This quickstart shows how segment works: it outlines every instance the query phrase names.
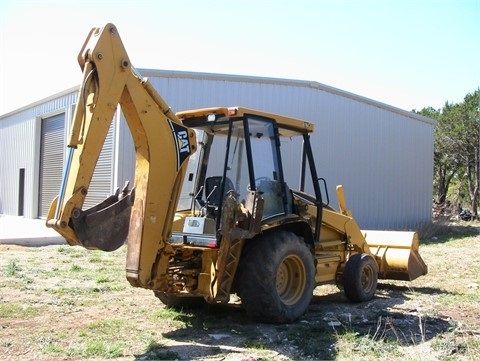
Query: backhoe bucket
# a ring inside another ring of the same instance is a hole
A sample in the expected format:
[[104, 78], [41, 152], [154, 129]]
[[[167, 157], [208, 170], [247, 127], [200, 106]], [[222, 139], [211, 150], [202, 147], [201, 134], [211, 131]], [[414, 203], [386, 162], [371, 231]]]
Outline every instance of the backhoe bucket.
[[82, 246], [88, 249], [94, 249], [106, 251], [113, 251], [119, 248], [125, 243], [128, 234], [132, 203], [134, 199], [134, 189], [128, 191], [127, 185], [120, 194], [118, 189], [116, 193], [95, 206], [85, 211], [79, 210], [72, 212], [72, 223], [76, 233], [81, 242]]
[[384, 279], [403, 280], [410, 281], [426, 274], [428, 270], [426, 265], [419, 253], [419, 238], [417, 232], [385, 231], [361, 230], [366, 236], [366, 240], [372, 254], [376, 257], [379, 268], [379, 278]]

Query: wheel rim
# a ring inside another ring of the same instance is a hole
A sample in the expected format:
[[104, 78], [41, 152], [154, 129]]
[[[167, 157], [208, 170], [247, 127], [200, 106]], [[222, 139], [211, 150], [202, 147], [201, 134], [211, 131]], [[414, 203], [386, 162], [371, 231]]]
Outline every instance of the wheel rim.
[[290, 255], [283, 260], [278, 269], [276, 279], [276, 286], [278, 294], [283, 303], [287, 305], [292, 305], [299, 301], [304, 291], [306, 283], [306, 271], [303, 263], [298, 256]]
[[370, 265], [366, 265], [363, 269], [361, 274], [360, 281], [362, 289], [367, 293], [371, 291], [374, 286], [375, 270]]

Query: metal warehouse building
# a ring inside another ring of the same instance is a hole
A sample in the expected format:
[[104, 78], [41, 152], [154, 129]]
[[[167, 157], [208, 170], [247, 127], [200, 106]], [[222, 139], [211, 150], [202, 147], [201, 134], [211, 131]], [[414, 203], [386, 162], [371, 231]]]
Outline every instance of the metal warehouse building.
[[[434, 120], [315, 82], [240, 76], [155, 70], [139, 70], [148, 79], [174, 111], [217, 106], [242, 106], [277, 113], [314, 122], [316, 131], [312, 137], [319, 175], [326, 180], [331, 204], [336, 207], [335, 185], [340, 184], [344, 186], [347, 204], [363, 229], [406, 229], [431, 220], [433, 165], [433, 148]], [[77, 88], [66, 91], [4, 115], [0, 117], [0, 214], [23, 216], [29, 218], [45, 217], [51, 200], [59, 193], [67, 138], [77, 96]], [[121, 112], [117, 111], [98, 164], [86, 203], [87, 207], [97, 203], [133, 177], [135, 159], [132, 140]], [[287, 183], [295, 189], [299, 181], [297, 176], [300, 153], [300, 143], [292, 142], [289, 158], [283, 160]]]

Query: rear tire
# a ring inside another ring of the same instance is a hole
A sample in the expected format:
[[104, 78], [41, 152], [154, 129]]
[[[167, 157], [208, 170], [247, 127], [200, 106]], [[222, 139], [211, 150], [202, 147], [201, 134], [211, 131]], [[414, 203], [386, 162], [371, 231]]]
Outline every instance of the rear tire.
[[375, 260], [368, 254], [365, 253], [361, 254], [356, 254], [350, 257], [346, 264], [344, 274], [344, 288], [345, 294], [350, 301], [357, 303], [371, 300], [373, 298], [377, 288], [378, 276], [378, 266]]
[[305, 313], [313, 296], [313, 291], [315, 287], [315, 269], [313, 257], [307, 245], [296, 235], [290, 232], [278, 231], [265, 234], [258, 238], [250, 240], [244, 248], [237, 272], [238, 293], [242, 300], [242, 305], [250, 316], [261, 321], [271, 323], [286, 323], [293, 322]]

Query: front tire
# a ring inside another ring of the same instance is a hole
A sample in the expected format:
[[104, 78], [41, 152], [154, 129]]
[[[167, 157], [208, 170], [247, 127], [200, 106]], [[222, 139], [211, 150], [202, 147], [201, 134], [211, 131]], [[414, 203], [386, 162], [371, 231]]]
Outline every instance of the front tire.
[[286, 323], [293, 322], [305, 313], [313, 296], [313, 291], [315, 287], [315, 269], [313, 257], [308, 247], [298, 236], [290, 232], [282, 231], [276, 231], [264, 235], [258, 238], [250, 240], [244, 249], [237, 273], [238, 293], [242, 300], [242, 304], [249, 315], [256, 319], [270, 323]]
[[346, 264], [344, 274], [344, 288], [345, 294], [350, 301], [357, 303], [371, 300], [373, 298], [377, 288], [378, 276], [378, 266], [373, 257], [368, 254], [365, 253], [361, 254], [356, 254], [350, 257]]

